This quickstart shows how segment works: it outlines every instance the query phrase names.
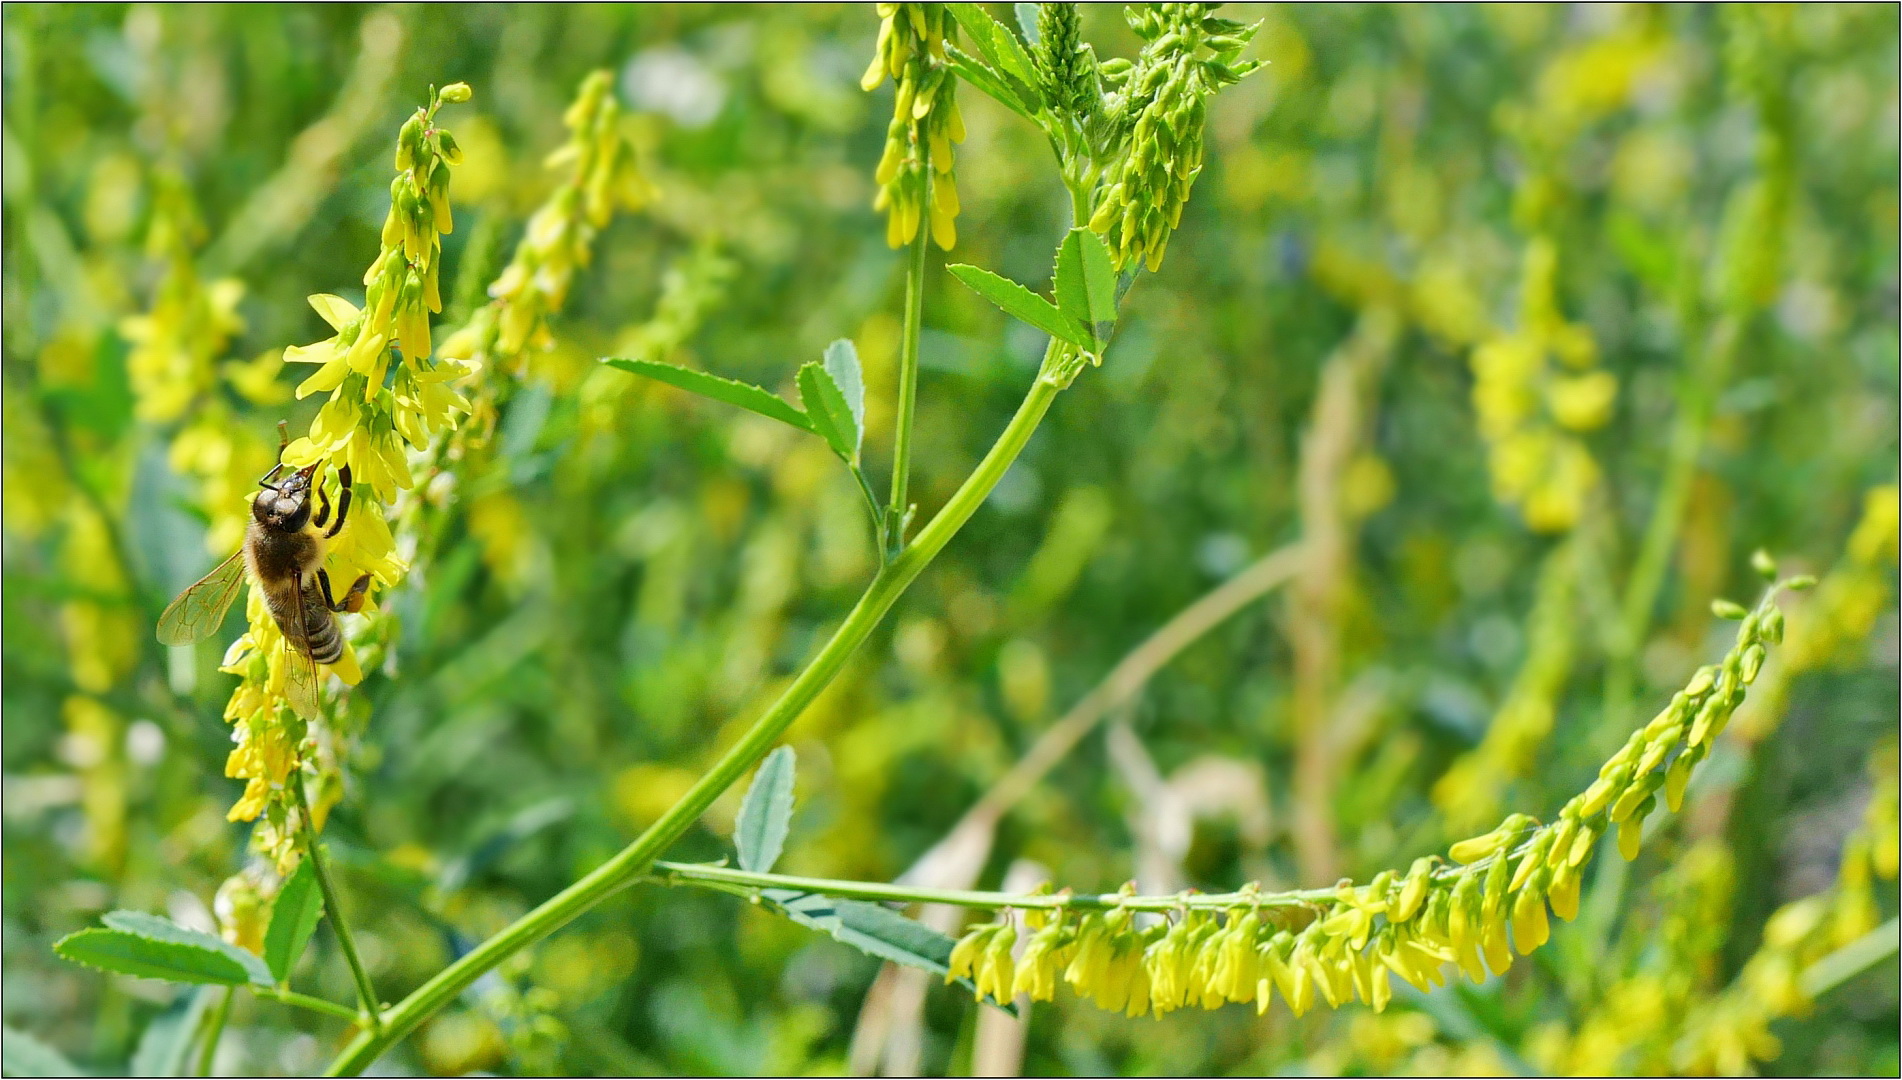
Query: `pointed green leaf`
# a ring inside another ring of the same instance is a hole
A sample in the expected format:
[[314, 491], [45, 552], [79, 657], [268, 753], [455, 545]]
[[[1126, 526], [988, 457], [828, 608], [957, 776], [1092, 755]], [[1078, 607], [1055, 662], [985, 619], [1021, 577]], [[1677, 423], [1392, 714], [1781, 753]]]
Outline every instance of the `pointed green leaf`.
[[1025, 42], [1034, 47], [1038, 44], [1039, 38], [1038, 25], [1039, 5], [1035, 3], [1017, 2], [1013, 6], [1016, 21]]
[[634, 373], [778, 420], [808, 432], [816, 432], [816, 428], [805, 415], [776, 395], [758, 386], [675, 365], [637, 358], [604, 358], [603, 363]]
[[271, 916], [264, 938], [264, 959], [275, 981], [281, 984], [288, 980], [294, 965], [305, 949], [323, 910], [323, 899], [311, 859], [305, 858], [281, 887], [273, 904]]
[[969, 287], [1007, 313], [1049, 334], [1087, 351], [1093, 350], [1094, 341], [1082, 323], [1065, 314], [1055, 305], [1021, 285], [978, 267], [965, 264], [948, 266], [950, 272]]
[[953, 73], [1023, 118], [1035, 122], [1037, 118], [1034, 109], [1025, 102], [1012, 87], [1011, 82], [950, 42], [946, 42], [947, 65]]
[[130, 1075], [142, 1077], [175, 1077], [187, 1075], [186, 1061], [204, 1014], [219, 992], [214, 987], [202, 986], [179, 994], [170, 1006], [151, 1021], [142, 1034], [130, 1064]]
[[[875, 958], [923, 970], [942, 977], [949, 973], [949, 959], [956, 940], [882, 905], [790, 889], [770, 888], [759, 893], [769, 906], [798, 923], [820, 931]], [[1014, 1004], [986, 999], [986, 1003], [1016, 1015]], [[975, 995], [975, 986], [970, 979], [961, 977], [955, 981]]]
[[53, 946], [56, 953], [66, 960], [109, 972], [189, 983], [213, 983], [223, 985], [240, 985], [249, 981], [249, 975], [244, 966], [213, 950], [161, 941], [125, 932], [90, 927], [63, 938]]
[[804, 364], [797, 375], [797, 382], [803, 403], [814, 430], [848, 463], [856, 463], [862, 434], [842, 391], [833, 377], [819, 361]]
[[855, 429], [862, 434], [864, 426], [865, 393], [860, 362], [854, 343], [849, 339], [842, 338], [830, 343], [824, 353], [824, 366], [840, 390], [850, 411]]
[[1117, 314], [1116, 277], [1106, 247], [1093, 231], [1079, 227], [1068, 232], [1059, 248], [1055, 272], [1055, 293], [1061, 311], [1090, 329], [1093, 342], [1092, 352], [1101, 352], [1113, 330]]
[[56, 1049], [23, 1032], [9, 1026], [0, 1031], [0, 1072], [9, 1077], [79, 1077], [87, 1075]]
[[236, 962], [244, 968], [251, 982], [266, 986], [273, 985], [268, 969], [260, 957], [219, 937], [183, 927], [163, 917], [143, 912], [121, 910], [107, 913], [101, 920], [108, 929], [137, 935], [158, 941], [214, 950]]
[[1041, 108], [1040, 96], [1035, 91], [1038, 81], [1036, 70], [1029, 55], [1011, 32], [975, 3], [953, 3], [946, 6], [981, 57], [1011, 85], [1013, 90], [1020, 90], [1020, 99], [1034, 111]]
[[735, 828], [735, 842], [740, 868], [754, 872], [768, 872], [781, 854], [789, 829], [792, 814], [796, 759], [791, 746], [781, 746], [766, 757], [743, 799]]

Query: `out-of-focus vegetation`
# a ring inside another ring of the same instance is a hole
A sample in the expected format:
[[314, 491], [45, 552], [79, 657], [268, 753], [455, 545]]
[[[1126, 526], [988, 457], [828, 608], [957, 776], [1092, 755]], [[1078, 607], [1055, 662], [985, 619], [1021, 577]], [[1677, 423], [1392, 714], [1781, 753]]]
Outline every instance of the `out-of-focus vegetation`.
[[[798, 810], [781, 872], [891, 882], [980, 806], [965, 886], [1219, 891], [1363, 882], [1522, 812], [1547, 819], [1731, 637], [1709, 602], [1754, 594], [1756, 548], [1821, 584], [1790, 599], [1783, 640], [1674, 813], [1652, 816], [1637, 860], [1594, 859], [1575, 919], [1504, 976], [1293, 1017], [1281, 1005], [1126, 1020], [1062, 992], [1013, 1021], [725, 895], [636, 885], [478, 982], [384, 1063], [430, 1073], [842, 1072], [1896, 1072], [1897, 10], [1881, 5], [1799, 7], [1240, 7], [1265, 67], [1210, 102], [1204, 169], [1159, 271], [1137, 279], [1103, 367], [1085, 369], [991, 498], [789, 736], [799, 755]], [[168, 651], [151, 636], [163, 603], [231, 550], [281, 417], [303, 432], [317, 410], [281, 351], [328, 334], [306, 294], [358, 301], [389, 210], [392, 137], [432, 85], [467, 81], [442, 277], [443, 327], [467, 325], [525, 233], [563, 281], [545, 337], [491, 327], [492, 378], [449, 456], [396, 550], [411, 569], [355, 643], [366, 673], [318, 750], [340, 782], [324, 828], [358, 946], [390, 1001], [605, 859], [664, 812], [800, 668], [879, 565], [859, 490], [819, 440], [594, 363], [608, 354], [700, 367], [780, 389], [834, 337], [854, 338], [865, 366], [868, 470], [888, 468], [906, 268], [873, 204], [894, 91], [859, 89], [879, 28], [871, 7], [7, 7], [5, 17], [4, 514], [5, 1002], [10, 1072], [22, 1031], [96, 1073], [154, 1063], [156, 1036], [204, 1007], [201, 993], [66, 965], [51, 943], [119, 908], [231, 933], [268, 865], [236, 823], [219, 647]], [[929, 256], [912, 497], [929, 516], [971, 470], [1035, 374], [1043, 340], [953, 281]], [[955, 256], [1042, 289], [1072, 208], [1041, 133], [963, 85]], [[998, 780], [1128, 654], [1202, 595], [1298, 542], [1286, 581], [1184, 646], [1025, 792], [999, 797]], [[628, 159], [600, 231], [556, 238], [527, 224], [574, 166], [562, 115], [595, 69], [608, 69]], [[240, 998], [216, 1061], [223, 1073], [310, 1073], [340, 1046], [348, 1022]], [[303, 992], [352, 1001], [351, 975], [326, 928], [292, 980]], [[709, 860], [730, 851], [736, 789], [671, 854]], [[1114, 7], [1085, 6], [1082, 33], [1104, 60], [1140, 45]]]

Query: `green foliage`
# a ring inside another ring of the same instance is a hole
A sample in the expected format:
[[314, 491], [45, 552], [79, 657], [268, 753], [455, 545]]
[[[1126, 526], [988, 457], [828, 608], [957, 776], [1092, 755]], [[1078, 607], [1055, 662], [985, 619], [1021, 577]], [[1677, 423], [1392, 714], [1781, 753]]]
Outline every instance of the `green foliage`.
[[766, 872], [777, 862], [788, 834], [793, 808], [796, 757], [792, 746], [783, 746], [770, 753], [762, 763], [742, 801], [734, 832], [734, 841], [739, 867], [751, 871]]
[[947, 268], [960, 281], [1008, 314], [1053, 337], [1087, 350], [1093, 343], [1090, 330], [1073, 315], [1021, 285], [982, 268], [965, 264], [956, 264]]
[[87, 1075], [58, 1051], [24, 1032], [7, 1027], [0, 1039], [0, 1071], [10, 1077], [75, 1077]]
[[603, 361], [610, 366], [648, 377], [729, 404], [735, 405], [810, 432], [819, 433], [814, 420], [782, 399], [761, 387], [670, 364], [645, 359], [609, 358]]
[[280, 984], [287, 982], [297, 960], [301, 957], [323, 911], [323, 900], [313, 860], [305, 858], [281, 886], [272, 904], [272, 912], [264, 937], [264, 959], [275, 981]]
[[[1022, 1074], [1627, 1072], [1682, 1069], [1679, 1040], [1753, 1049], [1732, 1072], [1893, 1073], [1895, 978], [1858, 951], [1898, 910], [1871, 771], [1896, 721], [1894, 510], [1898, 423], [1896, 17], [1893, 7], [1147, 6], [952, 4], [943, 72], [962, 86], [955, 251], [926, 258], [908, 503], [924, 523], [958, 490], [1036, 379], [1047, 336], [1109, 361], [1066, 388], [991, 496], [781, 738], [800, 757], [799, 828], [770, 868], [806, 878], [913, 885], [963, 859], [970, 889], [1019, 892], [1026, 879], [1110, 895], [1133, 876], [1143, 896], [1439, 879], [1408, 867], [1470, 834], [1457, 807], [1554, 816], [1739, 628], [1712, 621], [1711, 599], [1753, 593], [1757, 547], [1819, 583], [1761, 629], [1770, 659], [1673, 814], [1655, 811], [1629, 864], [1606, 835], [1582, 877], [1578, 917], [1502, 979], [1323, 1012], [1183, 1009], [1158, 1022], [1106, 1014], [1065, 988], [1025, 1009]], [[192, 649], [152, 639], [164, 602], [232, 551], [282, 418], [301, 433], [317, 414], [279, 350], [329, 334], [303, 298], [328, 293], [359, 307], [390, 202], [391, 142], [428, 87], [465, 80], [475, 92], [455, 108], [454, 231], [442, 234], [438, 354], [497, 283], [519, 326], [494, 322], [480, 396], [454, 442], [417, 455], [394, 517], [408, 579], [344, 622], [365, 676], [305, 738], [340, 896], [378, 993], [398, 1001], [513, 919], [556, 896], [660, 818], [800, 672], [895, 551], [886, 514], [911, 252], [887, 247], [873, 169], [894, 121], [894, 83], [858, 88], [880, 21], [863, 8], [629, 5], [474, 7], [8, 5], [5, 10], [4, 552], [0, 688], [6, 779], [6, 1072], [123, 1074], [141, 1050], [177, 1062], [180, 1011], [242, 982], [219, 1063], [246, 1073], [316, 1074], [351, 1035], [357, 987], [337, 940], [235, 824], [224, 654], [241, 621]], [[947, 955], [930, 911], [788, 887], [779, 901], [638, 883], [618, 891], [458, 994], [377, 1066], [410, 1074], [968, 1073], [991, 1018], [926, 962]], [[1296, 575], [1160, 651], [1151, 636], [1279, 551], [1303, 555]], [[688, 823], [665, 857], [702, 867], [731, 856], [750, 802], [734, 789]], [[160, 936], [99, 921], [119, 907], [161, 912], [243, 944]], [[1765, 1005], [1780, 977], [1826, 991], [1799, 1011]], [[630, 163], [652, 182], [644, 201], [614, 188]], [[127, 964], [204, 989], [107, 976]], [[563, 117], [585, 83], [607, 107]], [[540, 259], [498, 283], [512, 251]]]
[[83, 929], [60, 940], [54, 948], [64, 959], [110, 972], [189, 983], [206, 983], [233, 986], [249, 983], [271, 984], [270, 972], [258, 957], [210, 935], [184, 928], [165, 919], [141, 912], [117, 911], [104, 916], [105, 928]]

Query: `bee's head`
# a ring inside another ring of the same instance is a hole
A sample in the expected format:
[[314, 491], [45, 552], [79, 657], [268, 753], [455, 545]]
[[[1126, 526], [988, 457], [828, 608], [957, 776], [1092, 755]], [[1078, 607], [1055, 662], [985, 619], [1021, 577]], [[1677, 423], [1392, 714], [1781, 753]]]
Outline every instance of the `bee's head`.
[[313, 464], [298, 471], [279, 484], [266, 486], [254, 499], [252, 510], [254, 519], [267, 527], [279, 532], [298, 532], [304, 528], [312, 515], [311, 494], [312, 483], [318, 464]]

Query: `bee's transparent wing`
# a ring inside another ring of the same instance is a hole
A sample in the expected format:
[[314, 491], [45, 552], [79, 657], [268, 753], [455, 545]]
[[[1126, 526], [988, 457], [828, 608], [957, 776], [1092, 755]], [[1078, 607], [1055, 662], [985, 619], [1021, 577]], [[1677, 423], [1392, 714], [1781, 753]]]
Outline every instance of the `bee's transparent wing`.
[[157, 638], [161, 643], [172, 646], [189, 645], [205, 639], [218, 630], [244, 579], [244, 563], [239, 552], [232, 555], [173, 600], [162, 613], [157, 625]]
[[304, 593], [301, 581], [293, 593], [291, 627], [283, 627], [286, 650], [284, 669], [284, 690], [286, 699], [296, 714], [307, 721], [320, 719], [319, 684], [316, 669], [308, 639]]

